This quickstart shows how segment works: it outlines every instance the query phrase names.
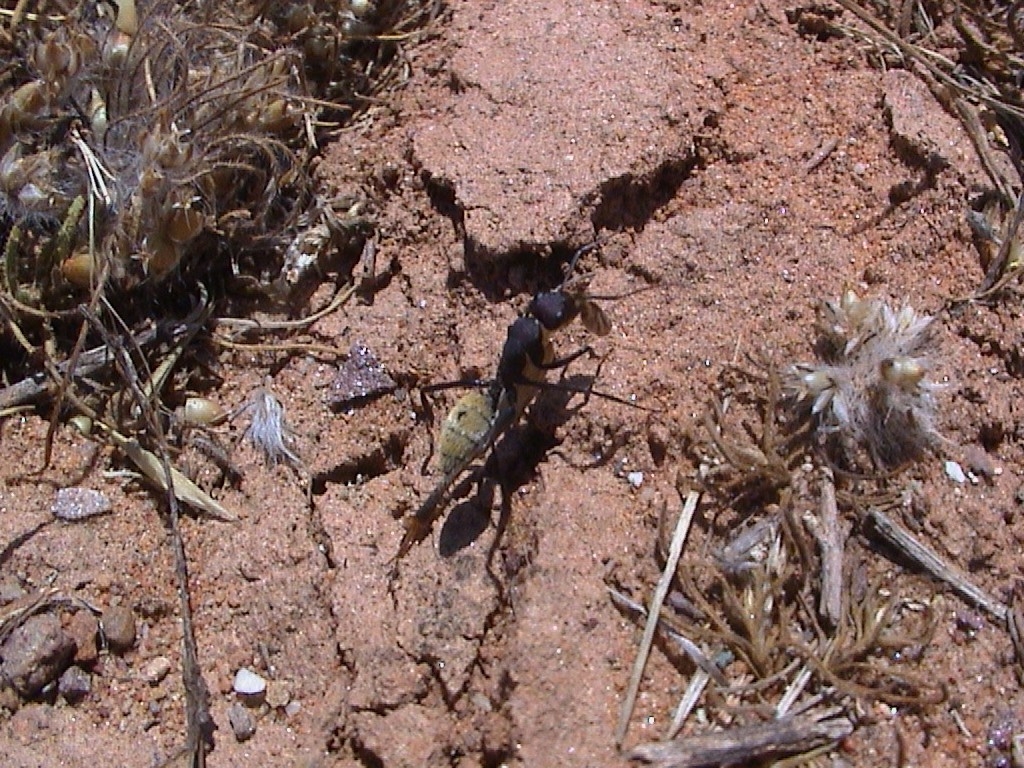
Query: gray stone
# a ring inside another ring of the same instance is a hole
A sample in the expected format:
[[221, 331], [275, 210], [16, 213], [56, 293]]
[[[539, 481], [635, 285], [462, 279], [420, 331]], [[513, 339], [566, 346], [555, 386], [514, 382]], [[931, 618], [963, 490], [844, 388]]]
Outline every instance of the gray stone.
[[75, 704], [87, 696], [91, 691], [91, 678], [88, 672], [77, 666], [70, 666], [61, 676], [58, 683], [58, 691], [69, 704]]
[[237, 703], [230, 706], [228, 713], [228, 719], [235, 737], [237, 741], [242, 742], [246, 741], [254, 735], [256, 730], [256, 722], [253, 716], [245, 707]]
[[14, 630], [0, 649], [3, 661], [0, 665], [0, 676], [23, 696], [35, 696], [45, 687], [57, 679], [70, 663], [75, 651], [74, 641], [65, 633], [58, 618], [49, 614], [30, 617], [24, 624]]
[[61, 488], [56, 492], [54, 500], [51, 506], [51, 513], [58, 519], [72, 522], [82, 520], [111, 511], [111, 502], [102, 492], [92, 489], [80, 487]]
[[235, 675], [233, 683], [233, 689], [238, 695], [247, 697], [262, 696], [266, 692], [267, 685], [266, 681], [259, 675], [246, 668], [240, 668]]

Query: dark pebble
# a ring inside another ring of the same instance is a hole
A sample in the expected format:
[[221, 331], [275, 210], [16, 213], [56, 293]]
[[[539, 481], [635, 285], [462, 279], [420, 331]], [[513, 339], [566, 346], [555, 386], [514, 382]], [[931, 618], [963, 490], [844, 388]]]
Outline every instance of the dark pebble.
[[30, 617], [26, 622], [14, 630], [0, 649], [3, 661], [0, 665], [0, 675], [21, 695], [28, 697], [37, 695], [42, 689], [57, 679], [70, 663], [75, 651], [74, 641], [64, 631], [58, 618], [49, 614]]
[[77, 666], [71, 666], [61, 675], [58, 685], [58, 691], [69, 704], [75, 704], [87, 696], [91, 691], [91, 677], [86, 671]]
[[136, 623], [134, 615], [131, 609], [123, 605], [119, 605], [110, 608], [102, 616], [102, 628], [104, 636], [111, 650], [118, 652], [123, 652], [128, 650], [134, 645], [136, 637]]

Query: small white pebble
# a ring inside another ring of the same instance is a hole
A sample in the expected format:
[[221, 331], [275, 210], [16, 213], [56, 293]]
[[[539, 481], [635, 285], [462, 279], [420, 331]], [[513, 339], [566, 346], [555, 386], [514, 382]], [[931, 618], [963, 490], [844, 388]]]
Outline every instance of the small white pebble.
[[963, 484], [967, 481], [967, 477], [959, 463], [949, 460], [944, 463], [944, 468], [947, 475], [950, 479], [959, 484]]
[[79, 521], [108, 512], [111, 508], [111, 504], [108, 498], [102, 493], [92, 489], [80, 487], [70, 487], [58, 490], [51, 506], [51, 511], [55, 518], [67, 521]]
[[627, 474], [627, 480], [633, 488], [640, 488], [644, 480], [644, 473], [640, 471], [632, 471]]
[[235, 675], [233, 685], [233, 689], [237, 694], [245, 696], [255, 696], [265, 692], [267, 685], [266, 681], [259, 675], [246, 668], [240, 668]]
[[141, 676], [150, 686], [155, 686], [165, 678], [170, 671], [172, 666], [170, 661], [167, 657], [161, 656], [157, 656], [144, 664], [140, 671]]

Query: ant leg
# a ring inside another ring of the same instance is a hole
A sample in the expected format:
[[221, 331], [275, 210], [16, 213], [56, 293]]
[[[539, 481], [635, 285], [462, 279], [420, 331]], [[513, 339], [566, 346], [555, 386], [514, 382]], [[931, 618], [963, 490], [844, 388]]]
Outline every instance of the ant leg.
[[587, 345], [564, 357], [536, 366], [543, 371], [552, 370], [563, 369], [576, 360], [585, 355], [595, 355], [594, 350], [591, 346]]

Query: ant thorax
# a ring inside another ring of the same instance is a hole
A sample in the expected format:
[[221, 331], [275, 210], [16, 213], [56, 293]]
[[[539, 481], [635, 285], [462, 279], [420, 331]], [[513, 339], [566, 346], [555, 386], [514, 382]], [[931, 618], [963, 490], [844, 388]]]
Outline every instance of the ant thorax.
[[521, 413], [536, 393], [533, 383], [544, 382], [547, 367], [554, 359], [554, 350], [545, 326], [534, 316], [525, 316], [517, 319], [509, 328], [507, 338], [500, 357], [497, 372], [497, 378], [506, 391], [515, 395], [517, 413]]

